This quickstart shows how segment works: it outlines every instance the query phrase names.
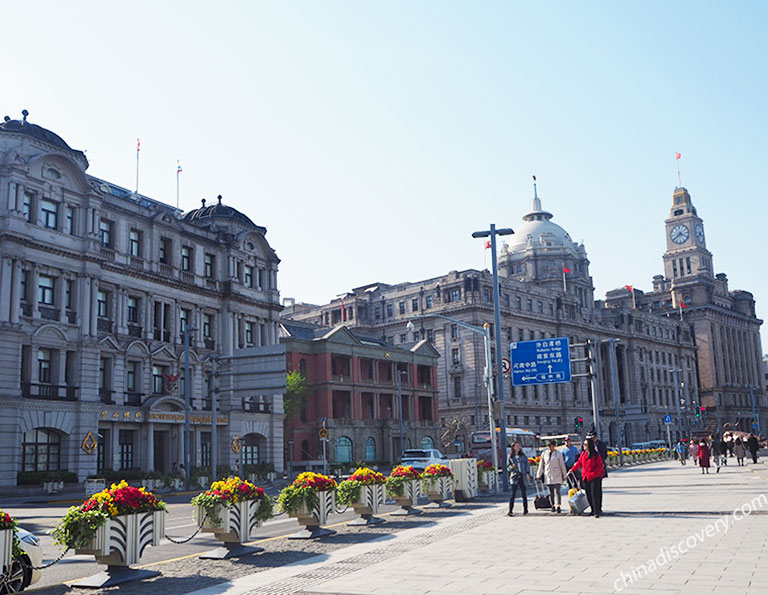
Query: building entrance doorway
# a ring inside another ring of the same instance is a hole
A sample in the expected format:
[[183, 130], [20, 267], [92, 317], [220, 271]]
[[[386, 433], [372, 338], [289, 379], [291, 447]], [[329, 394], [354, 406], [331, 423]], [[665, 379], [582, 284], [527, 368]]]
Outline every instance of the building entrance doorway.
[[154, 431], [154, 470], [165, 474], [170, 472], [171, 468], [169, 441], [169, 431], [162, 431]]

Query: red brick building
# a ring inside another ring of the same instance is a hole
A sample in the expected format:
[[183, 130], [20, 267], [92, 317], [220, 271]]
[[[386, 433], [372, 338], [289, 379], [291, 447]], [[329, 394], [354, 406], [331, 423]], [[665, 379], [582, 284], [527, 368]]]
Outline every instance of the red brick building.
[[436, 367], [439, 354], [429, 342], [423, 340], [411, 345], [393, 345], [354, 333], [344, 325], [330, 328], [294, 321], [284, 321], [281, 325], [281, 343], [286, 347], [286, 370], [303, 373], [311, 389], [308, 403], [298, 419], [287, 428], [285, 436], [287, 459], [297, 469], [320, 463], [323, 456], [319, 430], [324, 426], [328, 432], [326, 451], [329, 464], [364, 462], [371, 464], [390, 464], [400, 457], [400, 430], [398, 376], [401, 384], [404, 437], [405, 448], [440, 448]]

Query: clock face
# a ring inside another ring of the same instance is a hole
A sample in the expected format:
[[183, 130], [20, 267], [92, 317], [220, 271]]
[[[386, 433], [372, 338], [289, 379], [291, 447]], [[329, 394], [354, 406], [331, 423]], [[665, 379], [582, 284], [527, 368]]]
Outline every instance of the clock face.
[[701, 224], [697, 224], [695, 228], [695, 231], [696, 237], [699, 243], [703, 244], [705, 239], [703, 226]]
[[677, 224], [671, 229], [670, 234], [670, 238], [674, 243], [681, 244], [688, 240], [690, 236], [690, 230], [686, 225], [682, 224]]

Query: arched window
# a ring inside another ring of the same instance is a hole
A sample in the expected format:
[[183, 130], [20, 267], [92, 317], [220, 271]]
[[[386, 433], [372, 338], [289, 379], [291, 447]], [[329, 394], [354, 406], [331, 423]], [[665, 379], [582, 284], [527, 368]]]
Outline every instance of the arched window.
[[299, 360], [299, 373], [306, 378], [307, 373], [306, 366], [306, 362], [303, 358]]
[[352, 440], [345, 436], [340, 436], [335, 442], [334, 448], [335, 450], [335, 463], [348, 463], [352, 462]]
[[420, 448], [423, 450], [428, 449], [434, 449], [434, 442], [433, 438], [429, 436], [424, 436], [426, 437], [423, 437], [420, 444]]
[[59, 433], [48, 429], [38, 428], [25, 432], [23, 442], [23, 456], [22, 471], [55, 471], [60, 469], [61, 437]]
[[376, 459], [376, 443], [373, 437], [367, 437], [365, 444], [365, 462], [374, 462]]

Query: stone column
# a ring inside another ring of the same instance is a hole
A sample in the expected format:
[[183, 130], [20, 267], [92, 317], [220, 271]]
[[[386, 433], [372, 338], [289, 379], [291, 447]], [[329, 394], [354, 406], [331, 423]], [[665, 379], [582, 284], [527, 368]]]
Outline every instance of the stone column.
[[90, 317], [91, 321], [90, 328], [90, 332], [91, 336], [97, 336], [98, 320], [98, 295], [99, 283], [97, 279], [93, 279], [91, 283], [90, 302]]
[[115, 328], [114, 330], [115, 334], [126, 334], [127, 330], [125, 324], [125, 301], [126, 297], [125, 295], [126, 289], [117, 289], [115, 292], [115, 305], [114, 322]]
[[151, 472], [155, 470], [154, 465], [154, 423], [148, 421], [145, 425], [147, 433], [145, 457], [145, 461], [144, 470]]
[[32, 304], [32, 318], [40, 318], [40, 314], [38, 306], [39, 268], [37, 264], [33, 264], [31, 274], [28, 279], [29, 283], [27, 290], [28, 303]]
[[112, 469], [116, 471], [119, 470], [120, 464], [119, 432], [118, 424], [114, 423], [111, 426], [112, 459]]
[[90, 279], [84, 276], [78, 278], [78, 299], [80, 306], [79, 311], [81, 330], [82, 335], [86, 336], [90, 335]]
[[59, 323], [67, 323], [66, 308], [66, 293], [68, 276], [62, 273], [55, 282], [56, 283], [55, 290], [55, 306], [59, 311]]
[[5, 291], [0, 291], [0, 321], [5, 322], [10, 321], [11, 302], [14, 284], [13, 283], [13, 262], [11, 258], [3, 255], [0, 267], [0, 287], [7, 288]]
[[147, 294], [145, 299], [144, 310], [143, 330], [145, 340], [153, 340], [153, 318], [154, 302], [152, 294]]

